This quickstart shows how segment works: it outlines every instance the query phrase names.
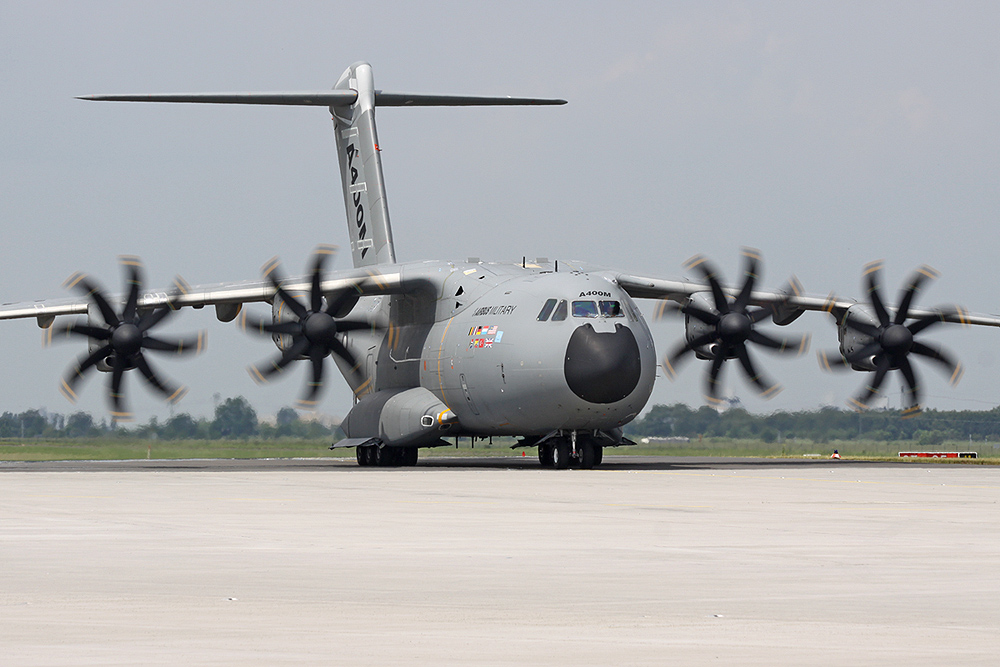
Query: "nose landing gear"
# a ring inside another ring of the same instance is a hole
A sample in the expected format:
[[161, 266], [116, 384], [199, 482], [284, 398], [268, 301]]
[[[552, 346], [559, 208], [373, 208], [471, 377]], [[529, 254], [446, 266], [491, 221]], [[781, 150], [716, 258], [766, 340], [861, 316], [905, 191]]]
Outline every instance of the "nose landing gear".
[[538, 446], [538, 455], [541, 466], [558, 469], [566, 469], [572, 465], [584, 469], [591, 469], [601, 464], [603, 457], [603, 446], [591, 437], [574, 433], [569, 436], [559, 436], [551, 438]]

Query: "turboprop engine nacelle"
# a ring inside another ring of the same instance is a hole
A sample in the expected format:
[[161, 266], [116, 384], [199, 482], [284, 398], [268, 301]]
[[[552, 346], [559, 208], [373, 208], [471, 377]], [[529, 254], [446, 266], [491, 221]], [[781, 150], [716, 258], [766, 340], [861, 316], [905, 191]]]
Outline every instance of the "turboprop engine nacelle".
[[[685, 313], [685, 334], [687, 343], [714, 331], [715, 327]], [[717, 313], [711, 293], [705, 292], [700, 292], [692, 295], [687, 302], [705, 310]], [[699, 359], [710, 360], [714, 358], [714, 349], [717, 345], [711, 344], [694, 348], [694, 352]]]
[[[845, 358], [869, 345], [874, 340], [872, 336], [866, 335], [846, 325], [848, 319], [878, 327], [879, 321], [873, 310], [868, 306], [861, 304], [855, 304], [848, 308], [845, 315], [838, 324], [838, 333], [840, 352]], [[873, 361], [874, 356], [865, 358], [851, 366], [855, 371], [873, 371], [877, 369]]]
[[[271, 304], [272, 318], [272, 323], [277, 324], [285, 322], [293, 322], [298, 320], [290, 308], [286, 305], [282, 299], [275, 297]], [[278, 349], [282, 352], [284, 352], [293, 346], [293, 336], [289, 334], [272, 334], [271, 338]]]

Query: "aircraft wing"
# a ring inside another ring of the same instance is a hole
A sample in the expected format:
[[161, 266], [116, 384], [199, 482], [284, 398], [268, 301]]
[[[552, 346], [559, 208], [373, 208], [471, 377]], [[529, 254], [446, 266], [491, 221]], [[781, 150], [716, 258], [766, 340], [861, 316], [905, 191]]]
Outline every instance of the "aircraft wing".
[[[179, 279], [173, 288], [166, 290], [147, 290], [139, 296], [137, 306], [141, 309], [171, 305], [175, 308], [215, 306], [218, 319], [225, 322], [235, 318], [244, 303], [271, 301], [276, 291], [269, 281], [261, 280], [190, 286]], [[330, 271], [320, 285], [325, 294], [352, 287], [361, 296], [411, 292], [420, 287], [411, 280], [406, 280], [396, 267], [386, 266], [377, 271], [373, 268]], [[86, 295], [29, 302], [0, 304], [0, 320], [35, 317], [41, 328], [48, 328], [56, 317], [66, 315], [86, 315], [91, 301]], [[310, 276], [302, 276], [282, 281], [282, 288], [291, 293], [307, 292], [311, 289]], [[116, 296], [112, 301], [124, 301], [124, 296]]]
[[[839, 323], [849, 308], [859, 302], [853, 299], [830, 295], [825, 297], [803, 294], [801, 285], [794, 279], [781, 290], [753, 290], [751, 298], [752, 305], [775, 307], [776, 311], [775, 321], [779, 324], [788, 324], [804, 311], [821, 311], [830, 313]], [[692, 294], [711, 291], [709, 283], [691, 280], [669, 280], [618, 273], [612, 277], [629, 295], [635, 298], [669, 300], [683, 304]], [[969, 313], [964, 309], [956, 307], [956, 313], [944, 315], [945, 321], [973, 325], [1000, 327], [1000, 316]], [[909, 311], [911, 318], [934, 314], [938, 311], [914, 308]], [[723, 290], [727, 295], [735, 298], [739, 292], [738, 288], [723, 285]]]

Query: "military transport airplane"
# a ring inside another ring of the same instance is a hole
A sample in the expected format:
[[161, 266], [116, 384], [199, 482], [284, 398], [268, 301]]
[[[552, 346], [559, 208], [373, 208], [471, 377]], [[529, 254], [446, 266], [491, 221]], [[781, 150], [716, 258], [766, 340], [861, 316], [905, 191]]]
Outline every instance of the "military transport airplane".
[[[891, 370], [899, 370], [907, 387], [908, 415], [919, 411], [920, 387], [911, 361], [918, 356], [938, 364], [956, 383], [963, 369], [946, 351], [915, 339], [924, 329], [945, 321], [1000, 327], [1000, 317], [969, 314], [957, 306], [913, 309], [913, 299], [934, 271], [924, 266], [913, 275], [895, 308], [885, 305], [879, 285], [880, 263], [866, 268], [867, 301], [805, 295], [794, 279], [780, 290], [757, 290], [760, 254], [747, 248], [743, 284], [726, 287], [705, 257], [694, 257], [687, 265], [701, 280], [669, 280], [568, 262], [526, 261], [503, 263], [439, 261], [396, 263], [374, 115], [377, 106], [559, 105], [564, 100], [399, 94], [375, 90], [370, 64], [358, 62], [346, 70], [332, 90], [304, 92], [101, 95], [82, 100], [321, 106], [332, 112], [354, 268], [326, 271], [333, 247], [320, 245], [305, 276], [286, 279], [276, 259], [263, 266], [263, 280], [191, 287], [179, 279], [171, 290], [144, 291], [139, 259], [124, 256], [125, 294], [109, 297], [87, 276], [77, 273], [66, 282], [80, 297], [0, 306], [0, 319], [34, 317], [49, 336], [87, 337], [90, 346], [61, 382], [63, 393], [73, 400], [80, 379], [93, 368], [110, 373], [109, 398], [114, 419], [128, 419], [122, 391], [125, 373], [136, 368], [151, 387], [175, 402], [185, 391], [157, 374], [146, 359], [145, 351], [182, 354], [202, 349], [204, 334], [175, 339], [154, 336], [152, 329], [178, 309], [211, 305], [223, 323], [238, 319], [247, 330], [272, 338], [279, 355], [249, 368], [255, 381], [265, 382], [296, 361], [307, 361], [312, 369], [301, 407], [316, 406], [330, 356], [355, 393], [355, 403], [342, 424], [347, 437], [334, 446], [355, 448], [360, 465], [413, 465], [419, 448], [444, 445], [443, 436], [517, 436], [521, 446], [536, 446], [542, 464], [565, 469], [572, 461], [587, 469], [601, 462], [604, 447], [628, 444], [621, 428], [637, 416], [651, 396], [657, 363], [652, 335], [634, 299], [659, 299], [658, 316], [674, 312], [684, 317], [686, 337], [661, 362], [669, 377], [691, 355], [710, 362], [705, 381], [707, 401], [720, 402], [720, 374], [727, 359], [736, 361], [754, 387], [768, 397], [780, 388], [761, 371], [748, 350], [750, 344], [796, 355], [806, 351], [807, 336], [779, 337], [767, 332], [766, 320], [787, 326], [806, 310], [830, 312], [838, 323], [839, 350], [819, 354], [822, 366], [870, 372], [871, 380], [852, 401], [859, 409], [871, 402]], [[243, 310], [245, 303], [269, 302], [272, 316], [259, 320]]]

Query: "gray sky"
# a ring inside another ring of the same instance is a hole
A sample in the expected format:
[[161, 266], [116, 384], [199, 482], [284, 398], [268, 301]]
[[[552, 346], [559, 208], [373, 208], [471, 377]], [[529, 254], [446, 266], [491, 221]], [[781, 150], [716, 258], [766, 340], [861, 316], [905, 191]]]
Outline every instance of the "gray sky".
[[[177, 272], [193, 284], [257, 278], [264, 260], [279, 254], [289, 272], [300, 272], [317, 242], [348, 244], [329, 116], [320, 109], [86, 103], [72, 97], [92, 93], [319, 89], [330, 87], [352, 61], [372, 62], [377, 87], [388, 91], [564, 97], [565, 107], [496, 109], [380, 109], [377, 119], [398, 259], [535, 258], [582, 259], [637, 273], [676, 278], [686, 257], [705, 252], [735, 281], [740, 274], [739, 247], [759, 247], [766, 258], [764, 285], [777, 288], [794, 272], [810, 293], [861, 297], [860, 270], [870, 260], [884, 258], [889, 301], [912, 269], [925, 262], [943, 273], [917, 305], [957, 302], [978, 313], [1000, 312], [994, 237], [1000, 202], [1000, 45], [995, 36], [1000, 10], [995, 3], [686, 3], [359, 3], [149, 2], [0, 3], [1, 301], [64, 297], [63, 280], [75, 270], [87, 271], [113, 290], [119, 290], [118, 254], [142, 256], [151, 286], [166, 286]], [[293, 402], [301, 390], [302, 370], [263, 389], [253, 385], [243, 367], [276, 352], [203, 311], [186, 311], [171, 328], [209, 331], [209, 352], [194, 360], [164, 359], [157, 368], [192, 389], [176, 410], [211, 414], [214, 396], [245, 395], [265, 414]], [[84, 347], [79, 341], [44, 350], [34, 321], [0, 322], [0, 411], [41, 407], [60, 412], [75, 410], [57, 391], [58, 379]], [[999, 329], [940, 328], [929, 335], [959, 356], [968, 368], [957, 390], [922, 363], [926, 405], [946, 409], [988, 409], [1000, 403], [997, 385]], [[814, 358], [778, 359], [757, 355], [786, 390], [772, 401], [760, 401], [729, 367], [726, 380], [755, 412], [845, 404], [866, 376], [822, 374]], [[675, 383], [659, 378], [651, 403], [700, 402], [702, 365], [688, 364]], [[813, 331], [813, 349], [836, 347], [836, 331], [826, 315], [808, 314], [786, 331]], [[170, 414], [134, 376], [129, 397], [139, 419]], [[88, 380], [78, 406], [105, 415], [104, 375]], [[321, 411], [342, 416], [350, 404], [349, 392], [336, 379]], [[661, 353], [680, 338], [679, 321], [652, 324]], [[898, 406], [898, 382], [888, 384]]]

